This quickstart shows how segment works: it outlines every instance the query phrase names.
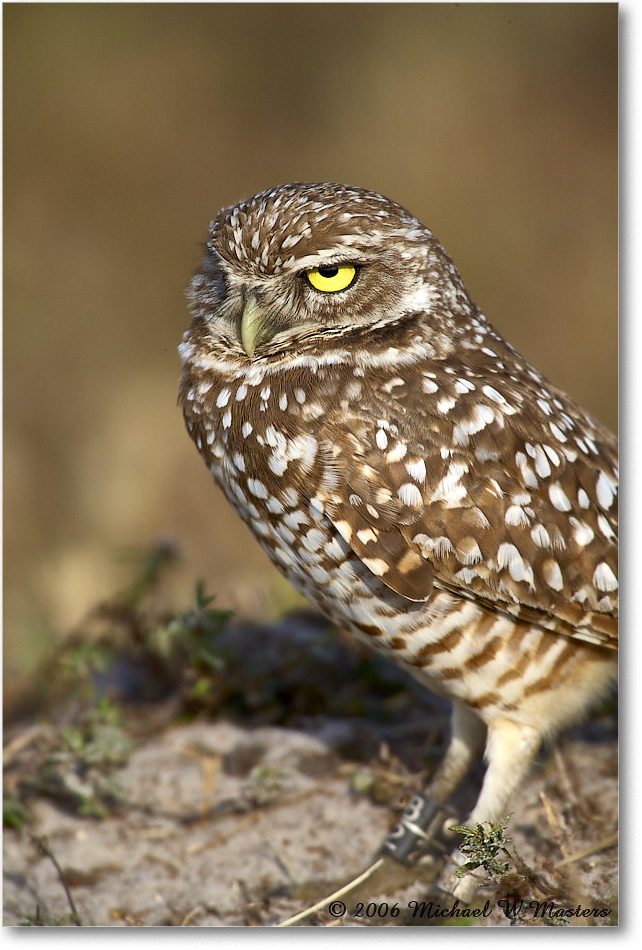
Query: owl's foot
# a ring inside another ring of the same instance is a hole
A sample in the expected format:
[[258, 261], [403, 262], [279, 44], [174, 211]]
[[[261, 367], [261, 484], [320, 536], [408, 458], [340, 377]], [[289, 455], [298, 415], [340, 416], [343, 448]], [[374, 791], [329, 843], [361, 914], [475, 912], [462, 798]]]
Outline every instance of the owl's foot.
[[460, 879], [455, 872], [457, 866], [470, 859], [456, 847], [462, 836], [448, 829], [454, 822], [454, 815], [452, 810], [436, 802], [424, 793], [418, 793], [411, 801], [395, 827], [387, 837], [380, 852], [407, 866], [437, 857], [443, 860], [446, 854], [453, 852], [450, 859], [454, 865], [441, 874], [437, 886], [440, 892], [469, 905], [475, 898], [481, 881], [472, 873]]
[[382, 854], [389, 856], [404, 864], [413, 864], [426, 852], [442, 855], [450, 851], [457, 840], [453, 834], [447, 831], [447, 826], [453, 822], [453, 813], [443, 805], [437, 803], [424, 793], [418, 793], [411, 801], [397, 824], [387, 837], [381, 849]]
[[472, 871], [463, 877], [458, 877], [455, 869], [471, 859], [458, 849], [452, 854], [450, 860], [454, 863], [441, 876], [438, 888], [462, 903], [471, 904], [478, 895], [480, 886], [489, 884], [484, 880], [479, 875]]

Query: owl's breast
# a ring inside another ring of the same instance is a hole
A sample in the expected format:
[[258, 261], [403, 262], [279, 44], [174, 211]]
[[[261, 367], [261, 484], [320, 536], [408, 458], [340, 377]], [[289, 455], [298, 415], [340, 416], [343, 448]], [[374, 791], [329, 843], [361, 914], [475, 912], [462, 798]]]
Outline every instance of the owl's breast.
[[211, 473], [236, 511], [247, 524], [277, 564], [301, 587], [301, 581], [291, 573], [310, 575], [318, 584], [328, 579], [320, 564], [325, 561], [345, 561], [348, 547], [336, 533], [319, 503], [319, 492], [328, 489], [336, 478], [331, 454], [323, 437], [323, 420], [337, 391], [334, 383], [318, 389], [311, 398], [311, 383], [302, 373], [293, 379], [253, 367], [236, 377], [213, 366], [196, 368], [188, 363], [185, 367], [181, 389], [181, 401], [188, 430]]

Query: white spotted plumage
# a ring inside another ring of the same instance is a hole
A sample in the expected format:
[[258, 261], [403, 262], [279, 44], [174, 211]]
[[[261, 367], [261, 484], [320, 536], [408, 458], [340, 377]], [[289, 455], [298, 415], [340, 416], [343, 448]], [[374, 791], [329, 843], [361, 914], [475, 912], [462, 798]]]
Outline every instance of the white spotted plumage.
[[[444, 800], [452, 789], [457, 749], [476, 747], [478, 718], [488, 727], [488, 769], [479, 802], [468, 820], [496, 820], [542, 739], [585, 713], [614, 680], [617, 637], [617, 463], [615, 438], [514, 352], [471, 301], [456, 268], [432, 233], [400, 206], [379, 195], [346, 185], [294, 185], [271, 189], [220, 213], [212, 225], [206, 258], [189, 291], [195, 319], [180, 348], [184, 364], [180, 398], [188, 429], [221, 489], [277, 564], [310, 600], [336, 622], [409, 667], [423, 682], [456, 702], [455, 740], [431, 786], [431, 795]], [[347, 288], [323, 294], [305, 276], [315, 267], [333, 274], [347, 266], [355, 276]], [[518, 759], [503, 754], [522, 735]]]

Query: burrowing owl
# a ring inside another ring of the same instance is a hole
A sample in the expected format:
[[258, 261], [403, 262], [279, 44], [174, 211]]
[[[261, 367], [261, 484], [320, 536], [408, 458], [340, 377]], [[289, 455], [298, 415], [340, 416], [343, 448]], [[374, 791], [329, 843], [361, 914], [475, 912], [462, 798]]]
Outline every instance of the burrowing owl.
[[180, 395], [187, 428], [215, 480], [275, 563], [301, 592], [333, 621], [404, 665], [432, 690], [450, 697], [454, 703], [452, 738], [444, 760], [426, 791], [430, 801], [444, 804], [485, 741], [486, 773], [478, 801], [467, 822], [498, 821], [544, 739], [575, 720], [604, 695], [615, 678], [617, 653], [616, 442], [613, 436], [524, 360], [491, 326], [470, 298], [456, 268], [432, 233], [398, 204], [367, 190], [334, 184], [288, 184], [221, 211], [213, 223], [203, 266], [190, 287], [194, 320], [180, 348], [184, 365]]

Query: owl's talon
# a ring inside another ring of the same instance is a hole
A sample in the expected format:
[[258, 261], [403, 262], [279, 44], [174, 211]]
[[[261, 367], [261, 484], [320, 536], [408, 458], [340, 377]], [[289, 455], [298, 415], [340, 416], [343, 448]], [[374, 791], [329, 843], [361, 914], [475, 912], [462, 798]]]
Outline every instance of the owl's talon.
[[446, 825], [452, 821], [445, 816], [451, 814], [444, 806], [437, 803], [424, 793], [418, 793], [409, 804], [395, 827], [387, 837], [381, 849], [382, 854], [389, 856], [403, 864], [412, 864], [421, 853], [430, 848], [442, 853], [448, 850], [447, 842], [443, 836]]

